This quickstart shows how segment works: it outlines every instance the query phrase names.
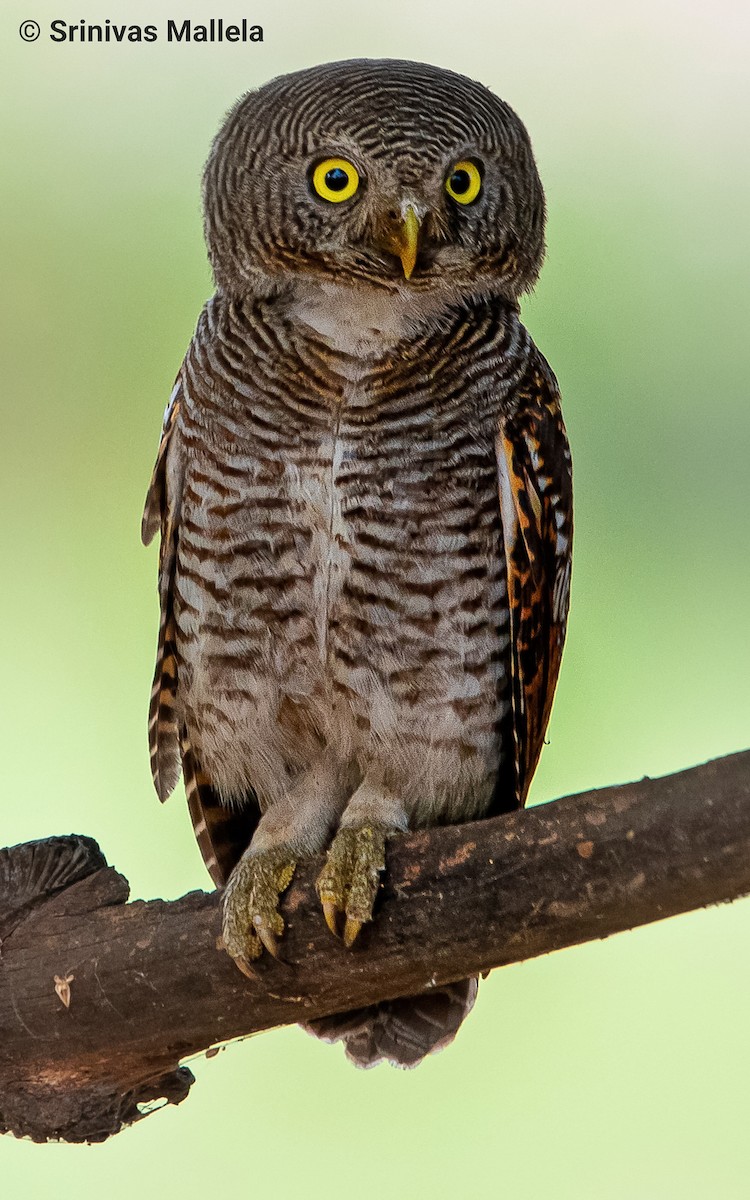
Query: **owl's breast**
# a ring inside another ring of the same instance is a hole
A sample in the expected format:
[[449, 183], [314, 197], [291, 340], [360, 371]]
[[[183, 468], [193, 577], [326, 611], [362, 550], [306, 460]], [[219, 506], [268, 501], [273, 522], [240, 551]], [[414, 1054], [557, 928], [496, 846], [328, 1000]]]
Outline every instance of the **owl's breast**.
[[204, 762], [225, 792], [233, 794], [252, 786], [265, 803], [284, 790], [285, 780], [327, 746], [345, 760], [366, 761], [382, 751], [392, 769], [418, 782], [425, 749], [437, 779], [423, 793], [434, 797], [440, 790], [437, 776], [486, 799], [502, 752], [498, 731], [509, 715], [509, 625], [494, 446], [496, 423], [482, 380], [457, 371], [439, 351], [368, 362], [326, 360], [276, 363], [273, 377], [243, 381], [242, 404], [232, 406], [209, 397], [195, 417], [183, 499], [175, 592], [182, 702]]

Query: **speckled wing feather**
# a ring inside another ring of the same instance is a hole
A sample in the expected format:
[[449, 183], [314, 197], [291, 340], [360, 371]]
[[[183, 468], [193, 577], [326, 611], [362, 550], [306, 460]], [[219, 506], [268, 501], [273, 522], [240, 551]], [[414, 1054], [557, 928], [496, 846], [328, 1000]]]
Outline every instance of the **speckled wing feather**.
[[512, 414], [500, 423], [497, 444], [498, 477], [505, 546], [511, 626], [514, 748], [517, 795], [523, 805], [542, 748], [560, 666], [568, 613], [572, 541], [572, 479], [570, 454], [561, 412], [557, 383], [546, 361], [537, 351], [520, 386]]

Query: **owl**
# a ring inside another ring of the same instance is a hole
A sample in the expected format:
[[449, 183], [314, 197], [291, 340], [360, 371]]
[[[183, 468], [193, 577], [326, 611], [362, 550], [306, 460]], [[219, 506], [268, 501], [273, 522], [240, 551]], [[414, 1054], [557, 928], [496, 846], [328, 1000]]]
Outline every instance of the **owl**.
[[[217, 290], [202, 312], [170, 398], [144, 516], [144, 541], [160, 529], [160, 629], [149, 725], [153, 777], [159, 798], [167, 798], [183, 772], [192, 824], [209, 873], [223, 892], [223, 942], [242, 969], [264, 952], [277, 956], [285, 926], [278, 906], [298, 864], [327, 851], [317, 886], [324, 921], [350, 948], [372, 916], [388, 839], [405, 831], [487, 817], [523, 806], [543, 742], [561, 659], [568, 607], [572, 529], [571, 464], [555, 377], [519, 318], [519, 299], [536, 281], [544, 253], [544, 198], [527, 131], [512, 109], [483, 86], [448, 70], [404, 61], [358, 60], [322, 65], [276, 79], [239, 99], [213, 142], [203, 180], [204, 229]], [[313, 1033], [344, 1045], [353, 1062], [412, 1065], [451, 1040], [477, 995], [475, 979], [312, 1023]]]

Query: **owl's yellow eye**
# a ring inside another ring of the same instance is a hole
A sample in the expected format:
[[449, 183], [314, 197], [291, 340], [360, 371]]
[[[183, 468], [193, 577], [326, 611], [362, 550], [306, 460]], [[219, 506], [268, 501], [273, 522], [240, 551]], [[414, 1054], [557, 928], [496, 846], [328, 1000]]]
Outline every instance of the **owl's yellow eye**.
[[350, 199], [358, 190], [360, 179], [356, 168], [346, 160], [339, 158], [331, 158], [323, 161], [315, 167], [312, 177], [312, 184], [315, 191], [321, 198], [334, 203], [338, 203]]
[[453, 166], [452, 170], [445, 183], [446, 192], [457, 202], [463, 205], [467, 205], [475, 201], [481, 191], [482, 179], [479, 169], [475, 163], [469, 160], [461, 160]]

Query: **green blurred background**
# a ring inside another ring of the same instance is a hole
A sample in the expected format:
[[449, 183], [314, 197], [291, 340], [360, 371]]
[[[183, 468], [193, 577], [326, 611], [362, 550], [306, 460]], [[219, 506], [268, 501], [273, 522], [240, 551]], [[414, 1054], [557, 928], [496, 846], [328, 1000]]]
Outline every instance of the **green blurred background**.
[[[525, 319], [561, 381], [575, 465], [577, 535], [570, 633], [550, 734], [532, 794], [536, 803], [585, 788], [674, 770], [750, 744], [748, 315], [750, 171], [747, 160], [750, 24], [740, 3], [610, 2], [383, 0], [358, 9], [342, 0], [213, 8], [213, 15], [262, 23], [264, 45], [168, 45], [165, 18], [208, 18], [209, 5], [89, 1], [68, 8], [51, 0], [10, 0], [0, 26], [3, 101], [2, 258], [2, 729], [4, 793], [0, 845], [73, 830], [95, 836], [139, 897], [174, 896], [207, 883], [180, 794], [160, 808], [150, 784], [144, 727], [157, 624], [155, 551], [141, 548], [137, 529], [165, 401], [210, 282], [201, 236], [199, 177], [211, 136], [237, 95], [274, 75], [320, 61], [356, 56], [417, 58], [457, 69], [489, 84], [520, 112], [531, 132], [549, 198], [548, 259]], [[411, 1072], [353, 1070], [341, 1054], [294, 1029], [271, 1032], [190, 1064], [198, 1079], [190, 1098], [95, 1149], [0, 1141], [0, 1188], [4, 1197], [203, 1197], [217, 1192], [321, 1198], [440, 1197], [470, 1192], [532, 1200], [655, 1200], [750, 1196], [749, 902], [684, 917], [492, 974], [455, 1046]], [[159, 23], [162, 39], [152, 46], [54, 45], [46, 37], [49, 20]], [[44, 29], [35, 45], [21, 42], [17, 25], [33, 17]]]

